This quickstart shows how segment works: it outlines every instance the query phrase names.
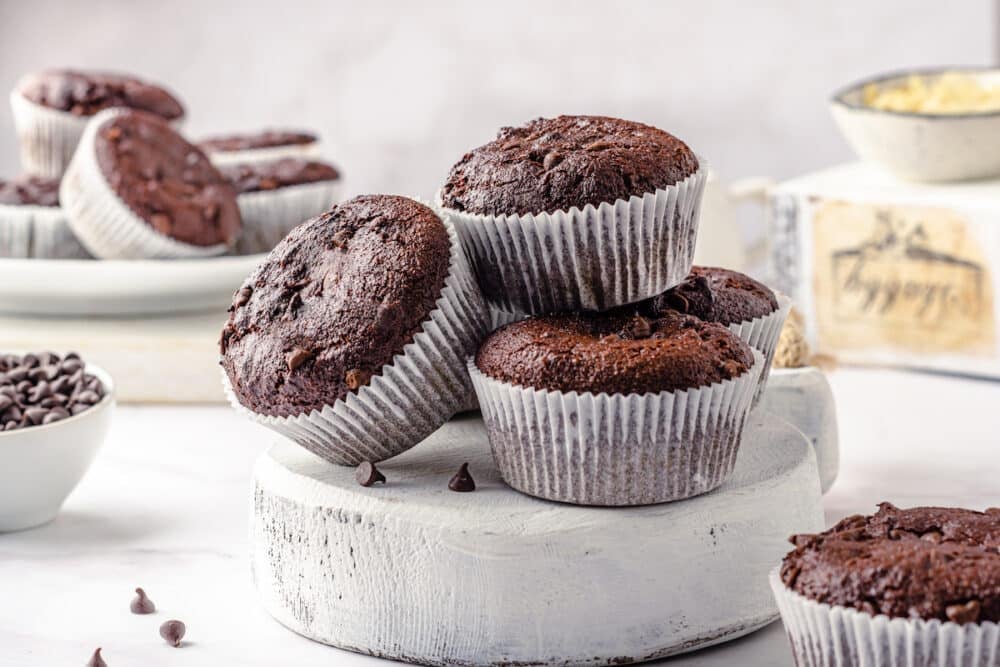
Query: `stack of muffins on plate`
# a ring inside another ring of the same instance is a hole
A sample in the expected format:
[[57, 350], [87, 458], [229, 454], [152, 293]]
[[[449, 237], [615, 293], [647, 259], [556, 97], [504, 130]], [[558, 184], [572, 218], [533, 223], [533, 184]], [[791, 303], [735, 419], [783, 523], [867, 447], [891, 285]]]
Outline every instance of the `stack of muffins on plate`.
[[704, 493], [722, 485], [734, 467], [746, 418], [762, 385], [789, 305], [787, 300], [741, 273], [692, 265], [706, 166], [680, 139], [644, 124], [604, 117], [565, 116], [502, 129], [495, 140], [466, 154], [451, 170], [433, 207], [401, 197], [371, 196], [347, 201], [288, 235], [237, 292], [221, 341], [225, 388], [236, 408], [336, 464], [374, 463], [411, 448], [477, 397], [500, 474], [512, 488], [542, 498], [580, 504], [618, 506], [667, 502]]
[[69, 70], [48, 70], [23, 77], [10, 96], [20, 148], [23, 177], [0, 183], [0, 257], [48, 259], [75, 258], [122, 259], [199, 258], [229, 253], [248, 254], [268, 251], [295, 225], [326, 210], [337, 198], [340, 176], [334, 167], [315, 158], [319, 148], [315, 134], [274, 130], [214, 138], [193, 145], [178, 132], [187, 115], [178, 98], [164, 88], [127, 75]]

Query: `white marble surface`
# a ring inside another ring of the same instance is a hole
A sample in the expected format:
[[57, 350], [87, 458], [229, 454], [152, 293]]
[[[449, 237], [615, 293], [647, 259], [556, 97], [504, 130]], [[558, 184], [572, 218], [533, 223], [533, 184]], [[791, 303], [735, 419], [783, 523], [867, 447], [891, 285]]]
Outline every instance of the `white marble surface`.
[[[253, 461], [274, 436], [220, 407], [121, 407], [106, 447], [57, 520], [44, 528], [0, 536], [0, 666], [84, 664], [93, 648], [102, 645], [108, 665], [376, 665], [376, 660], [339, 651], [300, 638], [271, 620], [257, 603], [248, 575], [247, 541], [250, 477]], [[995, 447], [1000, 425], [1000, 384], [891, 371], [838, 370], [830, 377], [838, 402], [842, 443], [842, 474], [825, 501], [828, 522], [849, 513], [872, 510], [878, 500], [889, 499], [901, 505], [933, 503], [983, 507], [1000, 504], [1000, 458]], [[791, 665], [779, 623], [744, 639], [666, 662], [671, 665]], [[159, 623], [174, 616], [188, 623], [188, 644], [172, 650], [157, 637]], [[144, 586], [160, 609], [153, 617], [132, 616], [127, 610], [133, 587]]]

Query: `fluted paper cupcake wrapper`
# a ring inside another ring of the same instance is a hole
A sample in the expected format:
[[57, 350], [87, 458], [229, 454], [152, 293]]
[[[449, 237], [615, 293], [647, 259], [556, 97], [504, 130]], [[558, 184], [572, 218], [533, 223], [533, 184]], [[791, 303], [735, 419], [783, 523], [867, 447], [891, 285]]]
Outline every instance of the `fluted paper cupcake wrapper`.
[[287, 437], [317, 455], [335, 464], [356, 465], [363, 461], [377, 462], [402, 453], [420, 442], [455, 414], [465, 408], [473, 391], [465, 362], [467, 356], [474, 353], [487, 330], [488, 314], [452, 228], [448, 225], [452, 242], [450, 270], [440, 298], [411, 343], [364, 386], [342, 399], [306, 414], [290, 417], [277, 417], [258, 414], [239, 403], [227, 375], [223, 371], [223, 385], [229, 401], [237, 411]]
[[88, 124], [60, 185], [60, 201], [67, 215], [71, 228], [83, 245], [96, 257], [107, 259], [195, 258], [223, 254], [227, 249], [227, 245], [198, 246], [180, 242], [158, 232], [147, 222], [134, 213], [110, 187], [97, 161], [95, 143], [97, 130], [108, 119], [123, 112], [119, 109], [110, 109], [98, 113]]
[[760, 351], [764, 356], [764, 367], [759, 379], [758, 387], [753, 398], [752, 406], [756, 406], [760, 400], [767, 383], [777, 344], [785, 321], [791, 308], [792, 302], [790, 298], [781, 293], [777, 294], [778, 308], [770, 314], [742, 322], [729, 325], [729, 329], [750, 346]]
[[[10, 94], [10, 102], [19, 145], [22, 170], [26, 173], [51, 178], [60, 178], [68, 166], [91, 117], [80, 116], [34, 103], [23, 96], [17, 89]], [[183, 124], [183, 117], [170, 122], [176, 130]]]
[[318, 141], [308, 143], [237, 150], [233, 151], [222, 151], [204, 150], [215, 166], [225, 166], [239, 164], [248, 164], [266, 162], [288, 158], [315, 159], [320, 157], [320, 145]]
[[494, 331], [506, 325], [525, 319], [530, 316], [507, 312], [491, 306], [490, 309], [490, 332]]
[[0, 258], [73, 259], [86, 259], [92, 257], [79, 242], [69, 227], [64, 211], [58, 207], [4, 205], [0, 204]]
[[302, 184], [271, 190], [245, 193], [236, 196], [243, 224], [243, 230], [235, 248], [236, 254], [248, 254], [268, 252], [295, 226], [326, 211], [335, 203], [340, 187], [340, 181], [323, 181], [312, 183]]
[[989, 622], [959, 624], [937, 620], [890, 618], [884, 615], [875, 616], [851, 608], [820, 603], [809, 599], [786, 587], [776, 569], [770, 573], [770, 582], [792, 649], [796, 665], [806, 667], [994, 667], [1000, 664], [1000, 624]]
[[482, 373], [471, 358], [468, 363], [496, 463], [505, 482], [517, 490], [544, 499], [584, 505], [621, 506], [652, 504], [692, 497], [718, 488], [729, 476], [734, 468], [747, 415], [763, 362], [763, 355], [754, 349], [754, 365], [739, 377], [708, 386], [683, 391], [621, 395], [596, 394], [532, 389], [496, 380]]
[[506, 312], [532, 314], [577, 310], [603, 310], [652, 297], [681, 282], [688, 275], [692, 262], [707, 168], [703, 159], [698, 171], [675, 185], [626, 200], [550, 213], [518, 215], [477, 215], [444, 208], [451, 215], [488, 303]]

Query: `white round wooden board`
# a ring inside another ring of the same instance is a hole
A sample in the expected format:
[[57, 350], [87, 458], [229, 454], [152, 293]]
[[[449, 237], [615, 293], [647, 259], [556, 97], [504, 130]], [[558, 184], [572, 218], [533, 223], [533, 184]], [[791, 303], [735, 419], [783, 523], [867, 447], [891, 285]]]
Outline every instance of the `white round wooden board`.
[[[777, 418], [758, 411], [752, 415], [733, 477], [716, 492], [685, 501], [637, 508], [580, 507], [538, 500], [505, 487], [492, 460], [479, 414], [457, 417], [414, 449], [379, 465], [390, 483], [365, 489], [354, 482], [354, 469], [332, 466], [285, 440], [274, 445], [256, 465], [252, 528], [252, 565], [255, 583], [266, 609], [286, 627], [322, 643], [376, 656], [431, 665], [608, 665], [650, 660], [733, 639], [763, 626], [778, 617], [766, 576], [789, 548], [788, 535], [823, 530], [819, 478], [813, 449], [798, 430]], [[448, 479], [467, 460], [478, 487], [472, 494], [448, 491]]]

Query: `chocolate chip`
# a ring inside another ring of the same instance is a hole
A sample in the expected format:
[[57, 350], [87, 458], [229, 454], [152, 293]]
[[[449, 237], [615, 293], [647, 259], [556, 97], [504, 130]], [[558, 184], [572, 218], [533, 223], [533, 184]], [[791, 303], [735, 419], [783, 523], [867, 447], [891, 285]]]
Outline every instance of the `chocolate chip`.
[[362, 369], [350, 369], [345, 374], [345, 383], [349, 389], [353, 391], [366, 384], [371, 375]]
[[0, 394], [0, 414], [9, 407], [14, 404], [13, 398], [9, 396], [4, 394]]
[[155, 604], [149, 599], [144, 590], [140, 587], [135, 589], [136, 596], [130, 601], [130, 611], [134, 614], [150, 614], [155, 612]]
[[24, 411], [24, 417], [31, 425], [40, 425], [48, 413], [46, 409], [38, 407], [32, 407]]
[[91, 657], [86, 664], [86, 667], [107, 667], [107, 663], [103, 659], [101, 655], [101, 648], [97, 648]]
[[77, 358], [70, 358], [63, 361], [60, 365], [60, 369], [65, 375], [70, 375], [83, 368], [83, 364], [81, 360]]
[[386, 480], [385, 476], [377, 469], [373, 463], [365, 461], [357, 466], [355, 473], [355, 479], [362, 487], [369, 487], [380, 482], [384, 484]]
[[609, 148], [612, 148], [612, 144], [610, 142], [603, 140], [599, 140], [591, 143], [584, 147], [584, 151], [594, 151], [605, 150]]
[[543, 167], [546, 171], [550, 170], [562, 162], [564, 158], [563, 155], [555, 151], [552, 151], [545, 155], [543, 162]]
[[171, 231], [172, 227], [172, 222], [170, 217], [163, 213], [155, 213], [150, 216], [149, 222], [154, 229], [162, 233], [167, 233]]
[[964, 604], [948, 605], [945, 610], [945, 614], [949, 621], [960, 624], [974, 623], [978, 621], [981, 611], [981, 603], [977, 600], [972, 600]]
[[25, 380], [28, 376], [28, 367], [20, 366], [9, 370], [6, 374], [9, 381], [13, 383], [18, 383]]
[[237, 293], [234, 303], [237, 307], [241, 307], [249, 301], [252, 294], [253, 290], [251, 286], [243, 286]]
[[920, 539], [931, 542], [937, 544], [941, 542], [942, 538], [942, 532], [935, 530], [930, 530], [920, 535]]
[[309, 359], [312, 357], [312, 352], [303, 348], [297, 347], [290, 352], [286, 354], [286, 363], [289, 371], [294, 371]]
[[472, 492], [476, 488], [475, 483], [469, 471], [468, 463], [463, 463], [458, 471], [451, 479], [448, 484], [449, 489], [456, 492]]
[[49, 424], [66, 418], [70, 416], [69, 412], [60, 407], [54, 408], [43, 417], [42, 424]]
[[76, 397], [76, 401], [82, 403], [93, 404], [99, 402], [100, 396], [93, 390], [88, 389], [79, 393]]
[[161, 625], [159, 629], [160, 636], [170, 644], [175, 647], [179, 647], [186, 631], [185, 624], [178, 620], [168, 620]]

